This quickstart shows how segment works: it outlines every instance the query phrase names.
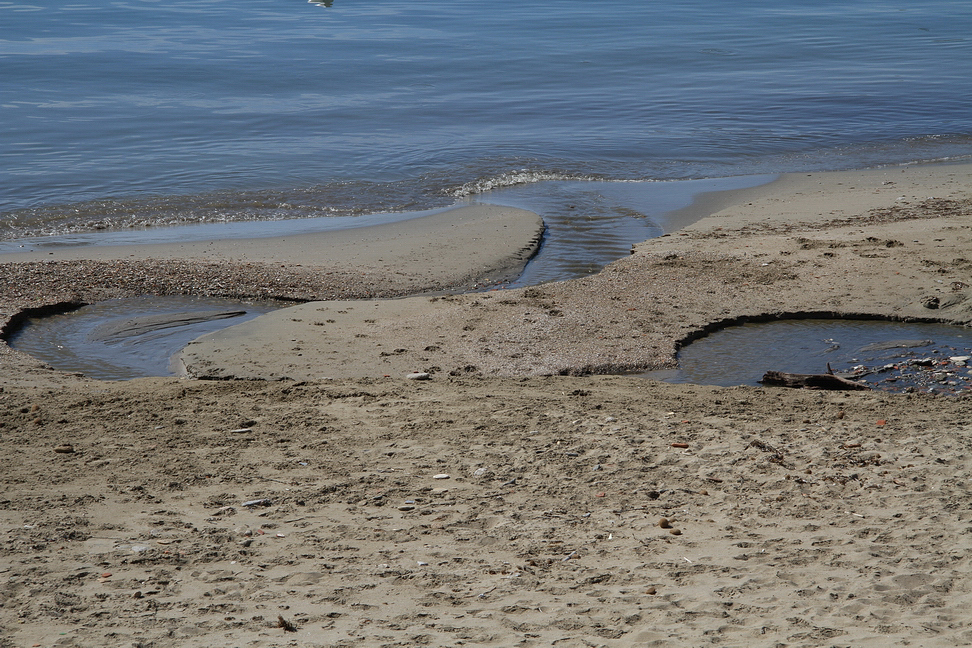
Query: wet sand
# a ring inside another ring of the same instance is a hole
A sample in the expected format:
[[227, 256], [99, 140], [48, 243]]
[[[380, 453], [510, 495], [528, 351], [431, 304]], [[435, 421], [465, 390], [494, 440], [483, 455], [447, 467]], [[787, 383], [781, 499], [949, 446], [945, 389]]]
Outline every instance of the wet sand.
[[[58, 374], [7, 349], [0, 356], [0, 475], [3, 481], [0, 646], [430, 646], [899, 645], [952, 646], [972, 642], [968, 475], [972, 466], [968, 397], [668, 385], [625, 376], [557, 375], [671, 365], [679, 345], [723, 321], [811, 313], [933, 319], [968, 324], [970, 315], [972, 194], [969, 165], [788, 176], [677, 232], [648, 242], [593, 277], [524, 289], [474, 294], [306, 303], [195, 343], [183, 358], [196, 375], [247, 380], [142, 379], [111, 384]], [[138, 290], [144, 278], [87, 285], [88, 262], [4, 264], [26, 283], [3, 288], [3, 314], [80, 297]], [[215, 291], [218, 275], [240, 294], [265, 293], [232, 264], [186, 260], [132, 261], [131, 270], [185, 269], [159, 288]], [[276, 271], [272, 293], [299, 298], [316, 274], [297, 258]], [[426, 371], [430, 380], [407, 380], [409, 371]]]

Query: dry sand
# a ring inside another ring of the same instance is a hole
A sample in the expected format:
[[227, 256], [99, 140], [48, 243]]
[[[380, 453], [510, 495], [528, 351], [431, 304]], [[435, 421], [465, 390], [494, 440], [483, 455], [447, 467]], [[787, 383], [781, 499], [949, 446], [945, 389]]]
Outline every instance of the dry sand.
[[[56, 373], [7, 349], [0, 355], [1, 495], [0, 646], [702, 646], [952, 646], [972, 643], [970, 399], [917, 394], [841, 393], [661, 384], [630, 377], [540, 375], [670, 365], [678, 345], [721, 321], [796, 313], [863, 314], [969, 322], [972, 261], [967, 261], [972, 216], [969, 165], [789, 176], [769, 187], [734, 195], [739, 202], [672, 235], [648, 242], [595, 277], [520, 290], [387, 301], [309, 303], [191, 346], [189, 370], [218, 377], [294, 377], [276, 382], [150, 379], [108, 384]], [[3, 271], [32, 283], [6, 288], [0, 299], [4, 314], [71, 298], [63, 276], [71, 268], [75, 297], [138, 290], [135, 278], [100, 287], [86, 284], [83, 262], [5, 264]], [[170, 284], [217, 292], [207, 264], [196, 260], [148, 261], [130, 267], [167, 269]], [[298, 298], [315, 272], [281, 267], [276, 292]], [[222, 262], [243, 295], [248, 274]], [[430, 370], [430, 381], [403, 380], [413, 370]]]

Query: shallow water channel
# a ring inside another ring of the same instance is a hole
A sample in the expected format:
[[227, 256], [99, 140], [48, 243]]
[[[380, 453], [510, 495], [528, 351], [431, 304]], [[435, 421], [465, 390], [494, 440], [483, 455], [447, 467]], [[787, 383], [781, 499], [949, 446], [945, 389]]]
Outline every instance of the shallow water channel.
[[944, 324], [894, 322], [877, 320], [789, 319], [762, 323], [750, 323], [724, 328], [685, 346], [678, 354], [679, 369], [649, 372], [643, 376], [674, 383], [693, 383], [723, 386], [756, 385], [767, 371], [807, 374], [826, 374], [829, 366], [835, 374], [887, 391], [920, 391], [959, 393], [972, 387], [972, 329]]

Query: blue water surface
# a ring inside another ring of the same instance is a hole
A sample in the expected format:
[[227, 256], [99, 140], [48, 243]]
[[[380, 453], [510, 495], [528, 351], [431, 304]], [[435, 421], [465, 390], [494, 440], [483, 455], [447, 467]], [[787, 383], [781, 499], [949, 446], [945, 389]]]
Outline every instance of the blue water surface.
[[80, 0], [0, 0], [0, 237], [7, 239], [77, 230], [210, 221], [260, 220], [432, 209], [504, 186], [554, 181], [706, 178], [969, 158], [972, 148], [972, 3], [962, 0], [720, 1], [554, 0], [501, 3], [466, 0]]

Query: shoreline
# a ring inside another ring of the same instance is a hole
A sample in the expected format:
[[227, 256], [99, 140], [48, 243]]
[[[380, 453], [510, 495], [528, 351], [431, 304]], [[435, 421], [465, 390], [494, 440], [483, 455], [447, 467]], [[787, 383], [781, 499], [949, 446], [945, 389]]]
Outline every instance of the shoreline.
[[[796, 176], [678, 231], [649, 241], [595, 276], [527, 288], [471, 294], [307, 303], [219, 340], [197, 342], [195, 365], [223, 380], [144, 378], [112, 383], [61, 374], [7, 349], [0, 352], [0, 522], [3, 586], [0, 590], [0, 646], [201, 648], [218, 645], [372, 648], [395, 645], [605, 646], [702, 645], [719, 636], [726, 646], [956, 646], [972, 641], [966, 620], [972, 607], [970, 397], [669, 384], [634, 377], [541, 375], [671, 363], [679, 341], [723, 319], [811, 312], [972, 322], [972, 165]], [[56, 295], [7, 286], [0, 313], [7, 317], [13, 305], [130, 289], [138, 282], [88, 286], [76, 263], [27, 264], [34, 287], [63, 286]], [[228, 276], [226, 263], [186, 262], [176, 268], [192, 286], [247, 285], [248, 275]], [[276, 290], [296, 290], [304, 276], [278, 267]], [[166, 263], [137, 261], [123, 266], [134, 278]], [[406, 380], [405, 371], [436, 367], [428, 380]]]
[[[857, 171], [787, 174], [758, 187], [702, 194], [693, 204], [675, 212], [671, 221], [684, 227], [635, 246], [630, 257], [616, 261], [594, 276], [508, 291], [502, 294], [414, 296], [464, 284], [501, 281], [517, 273], [539, 246], [543, 223], [536, 214], [514, 208], [478, 205], [384, 225], [301, 236], [130, 246], [85, 247], [0, 255], [0, 264], [11, 279], [0, 297], [1, 330], [8, 334], [22, 316], [69, 309], [82, 303], [141, 294], [181, 294], [304, 302], [230, 330], [207, 336], [186, 348], [179, 359], [187, 375], [204, 378], [282, 378], [307, 379], [459, 372], [501, 376], [638, 372], [670, 368], [680, 346], [725, 325], [781, 316], [874, 317], [967, 323], [971, 317], [965, 291], [944, 297], [943, 308], [925, 308], [917, 302], [936, 299], [934, 293], [918, 294], [926, 269], [913, 267], [910, 281], [902, 281], [898, 257], [942, 266], [951, 259], [917, 259], [913, 250], [877, 253], [858, 250], [850, 239], [825, 243], [835, 249], [850, 246], [856, 258], [837, 260], [844, 252], [812, 252], [824, 242], [795, 244], [784, 237], [805, 229], [803, 239], [824, 227], [845, 228], [854, 220], [870, 225], [872, 210], [899, 210], [901, 227], [884, 224], [870, 238], [924, 236], [919, 225], [938, 211], [920, 206], [932, 195], [961, 194], [971, 164], [879, 168]], [[833, 278], [798, 271], [822, 260], [846, 273], [849, 261], [869, 277], [868, 289], [859, 282], [835, 298]], [[1, 345], [0, 360], [14, 380], [30, 367], [31, 379], [74, 380], [44, 369], [42, 364]], [[283, 341], [298, 339], [314, 349], [294, 362]], [[371, 318], [334, 316], [355, 309], [349, 299], [370, 310]], [[712, 298], [678, 289], [691, 276]], [[751, 289], [729, 290], [734, 281], [745, 286], [774, 285], [770, 295]], [[757, 268], [750, 246], [771, 249]], [[425, 330], [397, 317], [406, 308]], [[882, 275], [884, 265], [895, 266], [896, 278]], [[644, 310], [664, 317], [645, 320]], [[758, 242], [737, 243], [763, 233]], [[617, 301], [629, 304], [617, 312]], [[962, 258], [959, 244], [953, 258]]]

